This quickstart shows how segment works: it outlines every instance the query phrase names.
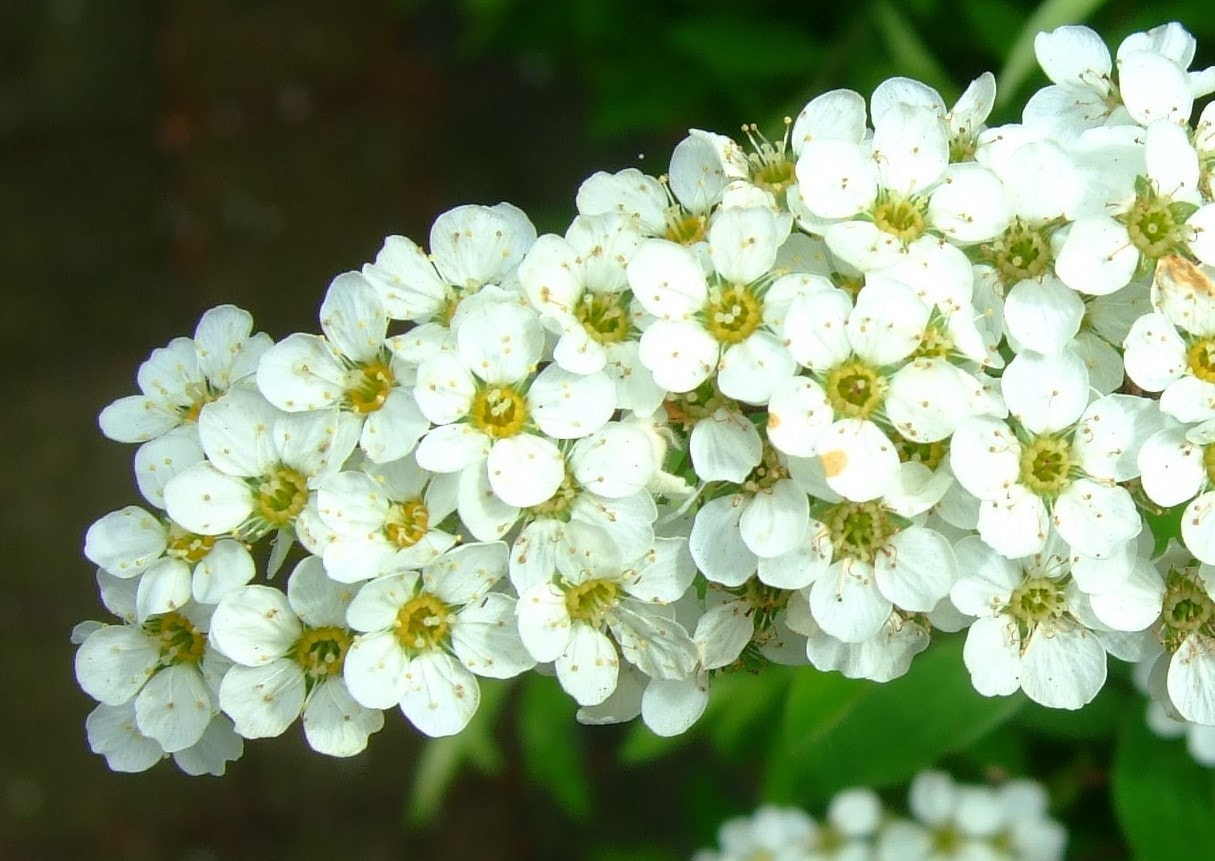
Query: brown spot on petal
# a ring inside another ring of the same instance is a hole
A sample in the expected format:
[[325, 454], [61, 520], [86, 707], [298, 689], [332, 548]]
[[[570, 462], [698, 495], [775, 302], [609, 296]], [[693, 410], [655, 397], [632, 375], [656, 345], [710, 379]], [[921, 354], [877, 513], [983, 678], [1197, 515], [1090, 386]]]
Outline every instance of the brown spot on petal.
[[825, 476], [829, 478], [839, 475], [847, 466], [848, 456], [844, 451], [837, 450], [820, 453], [820, 458], [824, 471]]

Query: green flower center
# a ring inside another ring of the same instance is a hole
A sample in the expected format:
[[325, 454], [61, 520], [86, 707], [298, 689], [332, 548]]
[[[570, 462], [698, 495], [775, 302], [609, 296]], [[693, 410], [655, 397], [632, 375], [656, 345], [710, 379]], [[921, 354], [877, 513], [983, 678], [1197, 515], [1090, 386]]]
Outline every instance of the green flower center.
[[303, 509], [308, 500], [307, 479], [301, 472], [290, 467], [280, 464], [275, 470], [262, 478], [258, 484], [256, 492], [257, 510], [263, 520], [273, 527], [281, 528], [293, 522]]
[[780, 453], [765, 441], [762, 450], [761, 462], [753, 469], [742, 485], [742, 489], [750, 493], [757, 493], [771, 489], [777, 482], [788, 477], [790, 473], [782, 460]]
[[632, 320], [629, 307], [630, 294], [626, 292], [614, 293], [594, 293], [587, 290], [575, 306], [574, 312], [591, 339], [601, 344], [619, 343], [625, 340], [630, 332]]
[[896, 434], [894, 440], [895, 448], [901, 462], [918, 462], [933, 470], [937, 469], [947, 456], [949, 449], [949, 438], [929, 443], [922, 443], [911, 441], [900, 435]]
[[761, 298], [749, 286], [729, 285], [711, 290], [709, 303], [705, 312], [707, 330], [721, 343], [735, 344], [742, 342], [754, 332], [762, 322], [763, 303]]
[[446, 642], [450, 631], [451, 608], [434, 595], [427, 593], [422, 593], [408, 601], [400, 608], [393, 626], [395, 635], [399, 643], [406, 652], [412, 653], [437, 648]]
[[902, 527], [891, 515], [890, 511], [877, 500], [865, 502], [842, 502], [828, 508], [821, 520], [827, 528], [830, 540], [836, 559], [844, 557], [872, 563], [877, 554]]
[[903, 244], [907, 244], [923, 235], [925, 231], [926, 203], [914, 198], [903, 198], [883, 193], [879, 198], [873, 212], [873, 223], [881, 230], [899, 239]]
[[996, 270], [1002, 283], [1010, 287], [1023, 280], [1036, 278], [1050, 270], [1053, 264], [1053, 258], [1048, 237], [1042, 227], [1032, 227], [1019, 219], [1014, 219], [1003, 235], [984, 248], [985, 256]]
[[1211, 620], [1214, 607], [1206, 591], [1195, 579], [1175, 571], [1168, 577], [1162, 612], [1162, 621], [1166, 627], [1183, 636], [1202, 628]]
[[529, 417], [525, 396], [510, 386], [491, 385], [479, 389], [474, 397], [470, 413], [470, 418], [472, 425], [494, 439], [498, 439], [516, 436], [521, 432]]
[[387, 361], [382, 359], [353, 368], [349, 373], [346, 397], [352, 411], [363, 415], [380, 410], [386, 401], [395, 382], [395, 378]]
[[385, 521], [384, 534], [390, 542], [401, 548], [407, 548], [416, 545], [426, 534], [429, 524], [429, 510], [421, 500], [409, 500], [391, 506]]
[[1187, 350], [1187, 366], [1193, 375], [1207, 382], [1215, 382], [1215, 339], [1207, 338], [1196, 342]]
[[1067, 611], [1067, 604], [1062, 580], [1041, 576], [1027, 578], [1012, 594], [1009, 600], [1008, 611], [1018, 622], [1024, 632], [1045, 621], [1061, 618]]
[[828, 401], [838, 415], [856, 418], [867, 418], [883, 405], [889, 382], [877, 370], [858, 358], [837, 366], [827, 374], [824, 389]]
[[619, 602], [620, 586], [613, 580], [597, 578], [567, 588], [564, 595], [566, 608], [572, 620], [586, 622], [597, 628], [601, 626], [607, 613], [616, 607]]
[[1132, 243], [1148, 261], [1155, 261], [1170, 253], [1184, 251], [1192, 232], [1185, 224], [1186, 219], [1197, 209], [1194, 205], [1180, 202], [1174, 203], [1166, 196], [1160, 195], [1148, 180], [1141, 177], [1136, 182], [1137, 197], [1129, 210], [1121, 219], [1125, 225]]
[[346, 629], [334, 626], [306, 628], [301, 636], [292, 647], [291, 653], [296, 663], [302, 667], [309, 682], [315, 683], [330, 675], [340, 675], [343, 668], [345, 655], [352, 642], [351, 634]]
[[144, 632], [157, 641], [160, 665], [166, 667], [181, 664], [190, 664], [197, 665], [201, 660], [205, 651], [206, 637], [189, 619], [179, 612], [174, 611], [149, 618], [143, 625]]
[[217, 536], [209, 536], [197, 535], [187, 531], [174, 522], [170, 521], [168, 543], [165, 554], [193, 565], [200, 561], [210, 552], [217, 540]]
[[1032, 443], [1023, 448], [1020, 461], [1020, 482], [1040, 497], [1052, 498], [1057, 496], [1071, 484], [1073, 471], [1078, 467], [1078, 462], [1072, 452], [1070, 443], [1065, 439], [1048, 435], [1038, 436]]

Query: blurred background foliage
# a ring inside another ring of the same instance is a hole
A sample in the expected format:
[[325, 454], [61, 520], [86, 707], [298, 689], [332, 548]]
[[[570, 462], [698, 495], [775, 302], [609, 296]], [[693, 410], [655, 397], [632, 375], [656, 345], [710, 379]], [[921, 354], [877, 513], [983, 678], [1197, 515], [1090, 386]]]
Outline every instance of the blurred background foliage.
[[298, 733], [252, 744], [223, 779], [188, 779], [168, 763], [140, 776], [113, 775], [87, 749], [82, 722], [93, 704], [75, 686], [68, 632], [78, 620], [104, 617], [80, 540], [89, 522], [136, 499], [128, 450], [100, 438], [94, 418], [104, 404], [133, 390], [134, 370], [152, 348], [191, 330], [203, 309], [227, 301], [246, 307], [271, 335], [316, 330], [315, 310], [331, 277], [372, 258], [386, 233], [424, 239], [433, 216], [457, 203], [511, 201], [528, 211], [542, 231], [564, 231], [579, 181], [595, 170], [636, 166], [661, 174], [670, 150], [691, 125], [725, 132], [755, 121], [771, 136], [814, 94], [842, 85], [866, 92], [890, 74], [920, 77], [951, 101], [979, 72], [997, 70], [1003, 86], [995, 121], [1012, 121], [1025, 96], [1044, 81], [1032, 61], [1032, 32], [1070, 21], [1092, 23], [1113, 46], [1128, 33], [1178, 18], [1200, 39], [1199, 66], [1215, 63], [1215, 7], [1204, 0], [1135, 3], [1128, 0], [856, 0], [848, 4], [654, 0], [218, 0], [205, 4], [174, 0], [15, 0], [0, 5], [0, 348], [3, 352], [0, 493], [5, 563], [0, 580], [0, 645], [5, 695], [0, 718], [0, 858], [224, 859], [249, 857], [666, 859], [711, 843], [718, 822], [765, 799], [803, 804], [816, 813], [839, 787], [869, 780], [897, 797], [916, 768], [940, 762], [970, 780], [1029, 773], [1047, 782], [1074, 835], [1071, 859], [1174, 858], [1215, 843], [1212, 777], [1189, 761], [1179, 741], [1159, 742], [1142, 727], [1142, 702], [1121, 672], [1092, 707], [1074, 715], [1047, 712], [1017, 698], [987, 701], [971, 693], [955, 640], [920, 658], [907, 679], [882, 687], [802, 670], [721, 679], [706, 717], [688, 737], [664, 742], [638, 727], [590, 728], [574, 724], [572, 705], [548, 678], [490, 687], [471, 733], [424, 746], [403, 719], [391, 719], [362, 757], [332, 761], [309, 753]]

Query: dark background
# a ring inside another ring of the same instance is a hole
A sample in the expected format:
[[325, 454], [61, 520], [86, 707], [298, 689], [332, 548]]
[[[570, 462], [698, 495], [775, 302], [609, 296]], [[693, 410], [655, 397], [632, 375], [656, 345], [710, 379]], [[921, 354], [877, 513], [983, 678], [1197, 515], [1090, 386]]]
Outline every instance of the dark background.
[[[128, 2], [124, 0], [13, 0], [0, 5], [0, 378], [0, 550], [0, 858], [157, 858], [583, 858], [594, 844], [651, 842], [684, 856], [698, 844], [676, 821], [712, 772], [698, 771], [696, 791], [664, 769], [622, 771], [607, 752], [619, 734], [569, 725], [591, 768], [596, 805], [585, 823], [572, 822], [521, 776], [508, 715], [500, 732], [509, 756], [496, 776], [465, 775], [431, 823], [411, 827], [404, 812], [419, 745], [409, 725], [394, 712], [363, 756], [340, 762], [311, 754], [295, 729], [281, 739], [252, 742], [224, 778], [186, 778], [168, 761], [141, 775], [114, 775], [88, 750], [82, 722], [93, 705], [74, 682], [69, 632], [78, 620], [105, 618], [81, 541], [86, 526], [110, 510], [140, 502], [129, 470], [134, 449], [102, 439], [94, 417], [107, 402], [135, 391], [134, 370], [153, 348], [191, 331], [204, 309], [227, 301], [246, 307], [273, 337], [316, 329], [315, 311], [331, 278], [372, 258], [386, 233], [404, 233], [425, 245], [431, 219], [451, 205], [509, 200], [527, 210], [541, 231], [564, 231], [579, 181], [595, 170], [637, 165], [657, 175], [689, 124], [725, 131], [756, 120], [778, 136], [781, 117], [828, 87], [847, 85], [864, 92], [893, 72], [932, 76], [934, 64], [955, 80], [947, 101], [975, 74], [998, 65], [1033, 3], [955, 2], [820, 4], [470, 0], [463, 2]], [[1156, 4], [1148, 16], [1126, 4], [1108, 4], [1100, 19], [1110, 40], [1178, 14], [1209, 44], [1212, 14], [1199, 3]]]

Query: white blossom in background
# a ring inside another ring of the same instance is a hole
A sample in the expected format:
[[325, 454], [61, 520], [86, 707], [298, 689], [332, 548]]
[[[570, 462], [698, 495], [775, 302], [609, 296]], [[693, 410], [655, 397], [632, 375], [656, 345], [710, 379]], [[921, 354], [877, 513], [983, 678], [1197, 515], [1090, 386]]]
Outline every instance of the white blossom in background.
[[200, 319], [193, 338], [176, 338], [165, 347], [156, 349], [138, 370], [137, 381], [141, 394], [121, 398], [106, 407], [98, 420], [105, 436], [120, 442], [142, 443], [160, 437], [177, 427], [195, 423], [202, 407], [222, 395], [232, 386], [253, 376], [261, 356], [273, 343], [265, 333], [252, 334], [253, 320], [249, 313], [231, 304], [209, 309]]
[[1045, 790], [1038, 784], [1028, 780], [1011, 781], [999, 787], [957, 784], [948, 774], [940, 772], [921, 772], [910, 787], [908, 804], [912, 818], [897, 820], [882, 830], [877, 840], [876, 861], [936, 861], [983, 858], [995, 861], [1061, 861], [1066, 847], [1066, 831], [1048, 816], [1048, 800]]

